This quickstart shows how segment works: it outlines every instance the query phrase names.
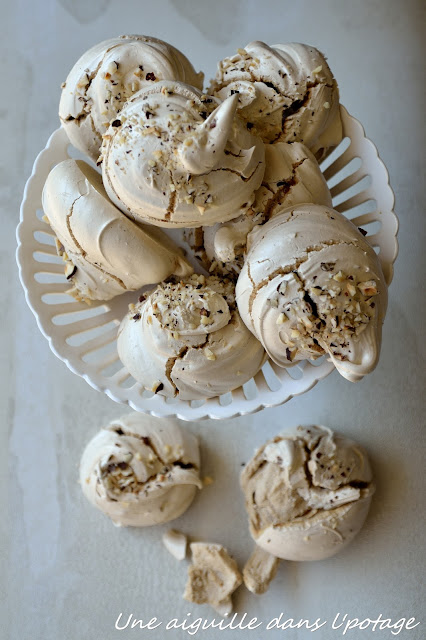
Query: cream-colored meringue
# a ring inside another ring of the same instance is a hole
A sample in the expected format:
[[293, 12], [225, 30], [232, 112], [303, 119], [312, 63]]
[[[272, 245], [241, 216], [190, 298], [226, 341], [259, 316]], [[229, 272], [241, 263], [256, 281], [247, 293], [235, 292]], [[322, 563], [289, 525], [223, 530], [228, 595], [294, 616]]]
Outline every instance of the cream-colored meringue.
[[126, 101], [143, 86], [161, 80], [169, 79], [185, 82], [201, 89], [203, 84], [203, 73], [197, 74], [188, 59], [174, 47], [159, 39], [140, 35], [129, 35], [106, 40], [89, 49], [76, 63], [70, 72], [63, 86], [59, 109], [59, 116], [72, 144], [95, 161], [98, 157], [103, 135], [106, 131], [110, 121], [114, 120]]
[[208, 603], [221, 615], [226, 616], [230, 614], [233, 608], [232, 599], [232, 594], [242, 583], [242, 576], [235, 561], [223, 546], [218, 544], [197, 542], [190, 545], [192, 553], [192, 563], [188, 569], [188, 579], [183, 597], [190, 602], [201, 604]]
[[284, 367], [303, 359], [316, 358], [327, 352], [342, 376], [354, 382], [373, 370], [378, 362], [381, 340], [381, 329], [387, 306], [387, 288], [378, 256], [357, 228], [341, 214], [327, 207], [311, 204], [304, 204], [282, 211], [266, 224], [253, 230], [248, 237], [248, 252], [246, 261], [237, 281], [236, 290], [237, 303], [242, 319], [263, 345], [274, 362]]
[[194, 275], [177, 283], [162, 283], [131, 311], [124, 319], [119, 329], [117, 348], [121, 360], [133, 377], [146, 388], [169, 397], [178, 395], [181, 400], [192, 400], [221, 395], [238, 387], [253, 377], [264, 363], [264, 349], [245, 326], [235, 308], [234, 288], [231, 282], [217, 278]]
[[197, 488], [202, 489], [202, 483], [199, 477], [200, 460], [198, 443], [195, 437], [179, 425], [179, 421], [169, 418], [155, 418], [142, 414], [132, 413], [115, 420], [100, 431], [86, 446], [80, 463], [80, 482], [84, 495], [96, 507], [111, 518], [116, 525], [131, 526], [149, 526], [170, 521], [184, 513], [194, 498]]
[[272, 555], [256, 544], [255, 548], [243, 568], [243, 581], [248, 590], [256, 594], [262, 594], [267, 591], [271, 582], [275, 577], [280, 560], [276, 556]]
[[247, 213], [231, 221], [204, 228], [204, 248], [207, 259], [207, 268], [224, 273], [239, 273], [243, 264], [245, 255], [247, 236], [256, 225], [263, 224], [284, 208], [310, 202], [332, 207], [332, 198], [325, 179], [313, 154], [302, 143], [280, 143], [265, 146], [265, 173], [261, 185], [256, 193], [254, 203]]
[[113, 202], [131, 218], [163, 227], [197, 227], [231, 219], [246, 211], [254, 199], [254, 193], [261, 183], [264, 171], [264, 146], [261, 140], [250, 133], [235, 114], [237, 98], [231, 97], [222, 103], [183, 83], [164, 81], [134, 95], [123, 108], [118, 119], [113, 122], [105, 135], [102, 150], [102, 169], [105, 188]]
[[136, 290], [145, 285], [159, 282], [173, 274], [180, 276], [187, 276], [193, 271], [180, 250], [162, 231], [151, 226], [138, 225], [130, 220], [110, 202], [103, 186], [101, 176], [84, 161], [70, 159], [57, 164], [49, 174], [43, 190], [42, 202], [44, 211], [57, 238], [58, 253], [64, 258], [67, 278], [73, 286], [70, 293], [78, 299], [89, 300], [108, 300], [128, 290]]
[[239, 115], [247, 124], [251, 131], [268, 143], [287, 141], [301, 141], [316, 155], [322, 155], [325, 150], [338, 144], [342, 138], [342, 127], [340, 115], [338, 87], [323, 54], [313, 47], [305, 44], [294, 43], [269, 46], [259, 40], [249, 44], [235, 55], [219, 62], [216, 77], [208, 91], [222, 99], [236, 92], [239, 96]]
[[241, 473], [241, 486], [245, 496], [251, 534], [257, 545], [273, 555], [283, 559], [299, 561], [324, 559], [337, 553], [353, 539], [364, 523], [375, 488], [367, 455], [364, 449], [353, 441], [326, 428], [314, 426], [299, 427], [292, 432], [281, 434], [261, 446]]

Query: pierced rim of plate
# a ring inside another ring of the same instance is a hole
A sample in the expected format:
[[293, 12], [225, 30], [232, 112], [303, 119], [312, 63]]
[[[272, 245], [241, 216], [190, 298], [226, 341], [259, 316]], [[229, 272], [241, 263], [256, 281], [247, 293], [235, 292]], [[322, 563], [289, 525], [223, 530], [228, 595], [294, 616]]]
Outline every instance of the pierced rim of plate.
[[[17, 234], [18, 245], [16, 254], [20, 280], [24, 290], [26, 300], [36, 319], [40, 331], [46, 338], [54, 354], [65, 363], [72, 372], [82, 377], [95, 389], [104, 393], [116, 402], [126, 404], [136, 411], [160, 417], [175, 416], [183, 420], [222, 419], [252, 414], [265, 408], [278, 406], [307, 391], [333, 371], [335, 366], [324, 357], [314, 361], [305, 361], [286, 369], [280, 368], [269, 360], [254, 378], [241, 387], [222, 396], [199, 401], [184, 401], [153, 394], [134, 381], [119, 360], [116, 348], [117, 328], [127, 309], [128, 304], [136, 299], [138, 292], [130, 292], [106, 302], [95, 302], [90, 306], [76, 301], [64, 292], [69, 288], [64, 275], [62, 261], [57, 255], [54, 246], [54, 235], [42, 219], [41, 195], [45, 180], [51, 168], [59, 162], [70, 157], [83, 157], [70, 145], [64, 130], [60, 128], [55, 131], [35, 160], [32, 173], [25, 186]], [[376, 147], [365, 135], [362, 125], [341, 106], [343, 141], [319, 164], [332, 194], [334, 208], [367, 231], [366, 237], [378, 253], [388, 286], [393, 278], [393, 265], [398, 253], [397, 233], [398, 221], [394, 211], [394, 195], [390, 186], [387, 169], [379, 157]], [[178, 243], [184, 244], [178, 231], [172, 230], [171, 234]]]

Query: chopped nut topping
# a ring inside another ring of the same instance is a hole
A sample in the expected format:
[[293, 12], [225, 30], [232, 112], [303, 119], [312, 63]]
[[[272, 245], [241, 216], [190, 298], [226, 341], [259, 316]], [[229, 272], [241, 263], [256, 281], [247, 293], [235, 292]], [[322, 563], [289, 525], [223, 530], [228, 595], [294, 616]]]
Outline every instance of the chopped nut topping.
[[377, 295], [378, 292], [377, 287], [376, 281], [372, 280], [364, 282], [358, 284], [358, 288], [364, 296], [372, 296]]

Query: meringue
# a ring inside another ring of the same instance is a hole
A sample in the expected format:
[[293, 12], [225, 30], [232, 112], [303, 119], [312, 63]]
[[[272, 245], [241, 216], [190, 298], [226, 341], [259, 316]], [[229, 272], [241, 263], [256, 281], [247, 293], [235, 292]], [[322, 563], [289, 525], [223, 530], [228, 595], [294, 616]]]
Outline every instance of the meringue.
[[325, 179], [313, 154], [302, 143], [280, 143], [265, 146], [265, 172], [261, 187], [257, 190], [254, 203], [247, 213], [228, 222], [204, 228], [203, 244], [207, 260], [207, 268], [224, 273], [239, 273], [242, 267], [245, 255], [247, 236], [254, 227], [265, 223], [283, 208], [310, 202], [331, 207], [332, 199]]
[[199, 476], [200, 459], [197, 439], [179, 425], [179, 421], [169, 418], [153, 418], [142, 414], [132, 413], [113, 421], [99, 432], [86, 446], [80, 463], [80, 482], [84, 495], [96, 507], [111, 518], [118, 525], [143, 527], [163, 523], [175, 519], [185, 512], [195, 496], [197, 488], [203, 488]]
[[102, 169], [104, 184], [110, 198], [125, 214], [134, 219], [165, 227], [195, 227], [228, 220], [238, 216], [248, 209], [261, 182], [264, 171], [264, 145], [260, 139], [252, 135], [235, 115], [237, 97], [233, 96], [221, 103], [214, 98], [204, 95], [193, 87], [179, 82], [163, 81], [135, 94], [123, 108], [118, 119], [112, 122], [104, 137], [102, 149]]
[[280, 366], [289, 366], [300, 360], [315, 358], [327, 353], [342, 376], [355, 383], [375, 368], [379, 358], [381, 339], [381, 329], [387, 306], [387, 288], [378, 256], [357, 228], [341, 214], [327, 207], [311, 204], [304, 204], [280, 212], [266, 224], [253, 230], [249, 235], [247, 259], [237, 281], [236, 290], [237, 305], [243, 321], [260, 341], [273, 361]]
[[75, 147], [95, 160], [98, 158], [103, 135], [108, 127], [110, 121], [114, 120], [126, 101], [143, 86], [165, 79], [183, 81], [201, 89], [203, 84], [203, 73], [197, 74], [188, 59], [174, 47], [159, 39], [140, 35], [127, 35], [103, 41], [90, 49], [76, 62], [63, 85], [59, 109], [60, 120], [71, 142]]
[[363, 526], [375, 488], [366, 451], [353, 441], [322, 426], [299, 427], [295, 431], [281, 434], [261, 446], [241, 474], [241, 486], [245, 496], [251, 534], [258, 546], [278, 558], [297, 561], [320, 560], [336, 554], [352, 540]]
[[188, 569], [188, 579], [183, 597], [190, 602], [200, 604], [209, 603], [220, 615], [227, 616], [233, 611], [232, 594], [242, 583], [242, 578], [235, 560], [231, 558], [225, 548], [218, 544], [197, 542], [190, 545], [193, 563]]
[[337, 84], [322, 53], [307, 44], [294, 43], [269, 46], [262, 42], [256, 41], [249, 44], [243, 49], [238, 49], [238, 53], [219, 62], [216, 77], [209, 90], [211, 94], [223, 99], [232, 94], [238, 93], [240, 106], [239, 114], [252, 132], [259, 136], [267, 143], [290, 141], [303, 142], [315, 155], [322, 156], [327, 149], [336, 145], [342, 140], [342, 127], [339, 104], [339, 94]]
[[145, 285], [157, 283], [173, 274], [184, 277], [194, 270], [183, 256], [182, 252], [161, 230], [136, 224], [130, 220], [110, 202], [104, 189], [101, 177], [96, 171], [83, 161], [70, 159], [57, 164], [49, 174], [43, 190], [42, 203], [46, 217], [57, 238], [57, 248], [65, 263], [65, 271], [68, 280], [73, 286], [69, 293], [81, 300], [108, 300], [128, 290], [136, 290]]
[[268, 590], [270, 583], [274, 578], [276, 574], [280, 560], [276, 557], [272, 555], [256, 544], [254, 549], [243, 569], [243, 581], [248, 590], [256, 594], [263, 594]]
[[187, 544], [187, 537], [183, 534], [172, 529], [163, 533], [162, 540], [165, 547], [173, 557], [180, 561], [186, 558], [186, 554]]
[[123, 364], [134, 378], [146, 388], [169, 397], [178, 396], [183, 400], [191, 400], [222, 395], [242, 385], [254, 376], [264, 363], [265, 355], [263, 347], [244, 325], [235, 307], [234, 288], [231, 282], [211, 276], [195, 275], [182, 281], [163, 283], [133, 307], [119, 326], [117, 346], [119, 356]]

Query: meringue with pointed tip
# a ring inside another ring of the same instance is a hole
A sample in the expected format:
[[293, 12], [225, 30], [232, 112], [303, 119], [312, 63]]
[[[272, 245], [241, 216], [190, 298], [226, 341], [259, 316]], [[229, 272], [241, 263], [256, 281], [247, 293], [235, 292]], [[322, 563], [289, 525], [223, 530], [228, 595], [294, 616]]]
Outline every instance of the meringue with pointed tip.
[[249, 43], [244, 49], [238, 49], [238, 53], [219, 62], [216, 77], [209, 90], [211, 94], [223, 99], [232, 94], [238, 93], [240, 103], [239, 114], [253, 133], [261, 137], [267, 143], [294, 141], [302, 142], [318, 157], [323, 155], [329, 148], [337, 145], [342, 140], [342, 127], [339, 104], [339, 94], [337, 84], [323, 54], [311, 46], [299, 43], [282, 44], [270, 46], [260, 41]]
[[280, 143], [265, 146], [265, 173], [261, 185], [257, 191], [253, 205], [246, 214], [228, 222], [203, 228], [203, 241], [207, 262], [206, 266], [209, 270], [213, 264], [213, 272], [230, 273], [238, 274], [241, 270], [246, 252], [247, 236], [255, 226], [264, 224], [283, 208], [310, 202], [331, 207], [332, 203], [331, 195], [325, 179], [313, 154], [302, 143]]
[[140, 35], [126, 35], [104, 41], [89, 49], [75, 64], [63, 85], [59, 109], [59, 117], [72, 144], [96, 162], [102, 142], [102, 136], [106, 131], [110, 122], [114, 121], [126, 101], [143, 86], [164, 79], [182, 81], [201, 89], [203, 84], [203, 73], [197, 74], [189, 61], [181, 52], [171, 45], [159, 39]]
[[110, 198], [125, 214], [136, 220], [166, 227], [194, 227], [210, 225], [237, 217], [246, 211], [253, 201], [255, 191], [260, 185], [264, 171], [264, 146], [262, 141], [250, 133], [235, 114], [237, 100], [233, 95], [222, 103], [183, 83], [166, 81], [156, 83], [149, 89], [138, 92], [127, 102], [116, 121], [112, 123], [105, 135], [102, 147], [102, 169], [104, 184]]
[[341, 376], [355, 383], [375, 368], [380, 354], [381, 330], [387, 306], [387, 287], [378, 256], [358, 229], [340, 213], [329, 208], [313, 204], [303, 204], [292, 208], [284, 209], [263, 226], [255, 228], [248, 237], [248, 251], [247, 258], [236, 285], [236, 295], [239, 312], [247, 326], [260, 341], [273, 361], [281, 367], [290, 366], [298, 361], [328, 354]]
[[87, 445], [82, 456], [80, 467], [80, 482], [84, 495], [93, 505], [111, 518], [116, 525], [143, 527], [164, 523], [177, 518], [185, 512], [193, 500], [197, 490], [203, 488], [199, 476], [200, 460], [198, 442], [192, 434], [180, 426], [179, 421], [171, 418], [156, 418], [134, 412], [113, 421], [99, 432]]
[[355, 442], [322, 426], [298, 427], [293, 431], [281, 433], [260, 447], [241, 473], [241, 487], [244, 493], [251, 534], [257, 545], [270, 554], [282, 559], [296, 561], [322, 560], [338, 553], [354, 538], [364, 524], [375, 488], [371, 469], [366, 451]]
[[244, 325], [235, 307], [234, 286], [229, 280], [195, 275], [178, 282], [162, 283], [134, 308], [123, 320], [118, 332], [117, 350], [122, 363], [136, 380], [147, 389], [168, 397], [178, 396], [181, 400], [193, 400], [222, 395], [242, 385], [254, 376], [264, 363], [265, 355], [263, 347]]
[[42, 203], [45, 214], [56, 236], [58, 253], [65, 261], [65, 273], [72, 287], [70, 293], [75, 297], [84, 301], [97, 300], [108, 300], [127, 291], [137, 290], [145, 285], [160, 282], [171, 275], [186, 276], [192, 273], [192, 268], [183, 256], [182, 252], [159, 228], [139, 225], [130, 220], [111, 203], [104, 189], [101, 177], [95, 170], [83, 161], [70, 159], [57, 164], [49, 174], [43, 190]]

